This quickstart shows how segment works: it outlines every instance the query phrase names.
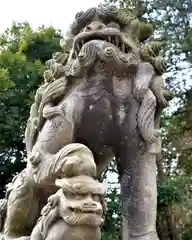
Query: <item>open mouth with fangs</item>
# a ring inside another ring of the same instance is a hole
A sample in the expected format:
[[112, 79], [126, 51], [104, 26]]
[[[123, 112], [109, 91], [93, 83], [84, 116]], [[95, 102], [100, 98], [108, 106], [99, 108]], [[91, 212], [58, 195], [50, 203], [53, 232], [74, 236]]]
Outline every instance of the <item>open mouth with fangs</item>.
[[131, 51], [132, 47], [130, 44], [132, 42], [126, 40], [125, 36], [120, 32], [111, 31], [103, 30], [105, 31], [83, 32], [78, 34], [75, 38], [73, 44], [73, 48], [74, 54], [76, 57], [79, 53], [81, 49], [84, 44], [93, 40], [98, 40], [105, 41], [116, 46], [121, 51], [125, 53], [129, 53]]
[[70, 211], [78, 214], [92, 214], [101, 215], [102, 214], [101, 210], [97, 210], [87, 209], [82, 209], [84, 210], [79, 209], [75, 208], [77, 209], [70, 207], [70, 209], [69, 207]]

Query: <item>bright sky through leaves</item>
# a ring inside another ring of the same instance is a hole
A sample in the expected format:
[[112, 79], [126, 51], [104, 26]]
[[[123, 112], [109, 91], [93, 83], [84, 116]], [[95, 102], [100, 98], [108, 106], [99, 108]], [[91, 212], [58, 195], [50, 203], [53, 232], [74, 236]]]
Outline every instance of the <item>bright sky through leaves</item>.
[[28, 21], [32, 27], [36, 28], [43, 25], [47, 26], [51, 25], [57, 29], [62, 29], [60, 30], [65, 31], [69, 25], [73, 20], [75, 15], [78, 11], [85, 10], [90, 7], [95, 7], [100, 4], [101, 0], [67, 0], [69, 1], [61, 0], [57, 0], [53, 1], [49, 0], [35, 0], [31, 1], [21, 0], [1, 0], [0, 28], [1, 33], [6, 29], [10, 27], [13, 21], [17, 21], [21, 22]]

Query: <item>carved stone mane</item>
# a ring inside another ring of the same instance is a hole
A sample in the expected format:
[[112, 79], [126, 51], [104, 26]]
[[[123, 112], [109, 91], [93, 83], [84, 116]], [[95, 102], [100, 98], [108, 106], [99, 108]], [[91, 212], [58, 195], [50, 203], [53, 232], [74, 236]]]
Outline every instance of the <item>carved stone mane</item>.
[[[62, 109], [58, 108], [52, 108], [52, 102], [60, 99], [66, 95], [68, 90], [72, 88], [74, 83], [76, 85], [75, 81], [69, 83], [66, 77], [69, 76], [79, 77], [85, 75], [88, 69], [92, 67], [98, 57], [103, 61], [112, 62], [120, 68], [127, 68], [130, 72], [130, 68], [138, 65], [139, 61], [149, 62], [153, 67], [158, 75], [151, 78], [143, 77], [142, 81], [140, 75], [153, 68], [148, 64], [143, 64], [139, 69], [137, 74], [139, 78], [136, 77], [133, 92], [135, 97], [141, 104], [140, 110], [138, 116], [138, 126], [143, 137], [146, 141], [153, 142], [159, 135], [158, 129], [155, 129], [154, 122], [156, 108], [157, 104], [165, 107], [168, 103], [166, 99], [170, 94], [164, 90], [162, 75], [166, 70], [166, 62], [159, 54], [162, 46], [162, 42], [153, 42], [147, 43], [141, 46], [140, 43], [147, 39], [152, 33], [152, 27], [150, 24], [141, 22], [129, 11], [122, 9], [117, 9], [113, 7], [104, 9], [106, 8], [100, 8], [91, 8], [86, 11], [77, 13], [75, 20], [71, 25], [64, 39], [61, 40], [61, 46], [67, 52], [53, 54], [53, 58], [46, 63], [48, 70], [45, 71], [44, 76], [50, 83], [44, 91], [42, 100], [38, 109], [38, 126], [34, 130], [36, 134], [32, 134], [28, 129], [34, 128], [28, 126], [26, 130], [31, 134], [26, 134], [25, 143], [32, 142], [34, 145], [37, 134], [42, 128], [44, 120], [52, 117], [57, 114], [62, 114]], [[101, 34], [103, 39], [108, 39], [100, 51], [100, 42], [85, 42], [92, 36], [88, 33], [80, 32], [86, 25], [90, 23], [95, 15], [105, 21], [111, 20], [108, 25], [107, 31], [101, 29], [103, 34], [95, 32], [95, 39], [100, 38]], [[119, 28], [124, 25], [125, 35], [120, 34]], [[120, 47], [121, 51], [119, 53], [119, 49], [113, 46]], [[31, 118], [33, 118], [33, 111], [31, 111]], [[33, 141], [28, 140], [34, 137]], [[66, 88], [71, 84], [71, 87]]]

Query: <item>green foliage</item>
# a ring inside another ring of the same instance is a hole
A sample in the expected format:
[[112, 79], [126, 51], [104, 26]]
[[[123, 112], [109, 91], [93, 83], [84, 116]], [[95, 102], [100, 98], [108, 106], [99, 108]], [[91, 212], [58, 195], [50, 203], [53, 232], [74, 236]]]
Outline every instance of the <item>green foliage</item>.
[[190, 222], [191, 223], [186, 224], [184, 227], [184, 229], [181, 235], [181, 239], [184, 240], [191, 240], [192, 232], [192, 224], [191, 226], [192, 218]]
[[25, 159], [25, 146], [23, 142], [24, 132], [29, 115], [30, 107], [33, 101], [35, 91], [43, 80], [44, 62], [48, 60], [54, 52], [59, 51], [59, 41], [61, 37], [58, 31], [52, 28], [41, 28], [34, 32], [28, 23], [14, 23], [10, 29], [6, 30], [5, 34], [0, 37], [0, 46], [1, 50], [0, 57], [0, 102], [1, 106], [0, 111], [0, 189], [0, 195], [3, 196], [3, 191], [5, 184], [9, 182], [14, 174], [20, 171], [24, 168], [25, 164], [24, 157]]
[[56, 52], [60, 50], [59, 42], [61, 38], [61, 33], [56, 31], [54, 28], [50, 27], [51, 28], [40, 28], [39, 32], [35, 32], [31, 31], [26, 35], [24, 37], [19, 48], [19, 53], [23, 53], [27, 56], [29, 60], [33, 61], [39, 59], [40, 59], [43, 64], [46, 60], [50, 58], [53, 52]]
[[115, 240], [120, 239], [121, 233], [121, 211], [120, 196], [116, 188], [113, 188], [109, 190], [107, 197], [108, 211], [105, 218], [105, 222], [103, 227], [102, 238], [104, 240], [109, 240], [107, 239]]
[[3, 92], [1, 91], [6, 91], [7, 89], [14, 86], [14, 83], [9, 79], [9, 75], [8, 70], [4, 68], [0, 68], [0, 91]]
[[[26, 57], [17, 53], [6, 52], [2, 52], [0, 56], [0, 68], [5, 69], [9, 78], [9, 82], [14, 83], [6, 91], [4, 90], [0, 95], [1, 108], [0, 111], [0, 135], [2, 136], [0, 139], [0, 154], [1, 158], [0, 167], [1, 178], [1, 183], [5, 184], [8, 181], [10, 181], [11, 176], [16, 172], [20, 171], [24, 164], [21, 164], [22, 159], [23, 160], [25, 152], [25, 146], [23, 142], [24, 131], [26, 123], [29, 113], [29, 101], [31, 105], [30, 95], [35, 89], [42, 79], [43, 67], [39, 62], [31, 63], [27, 61]], [[7, 166], [9, 163], [9, 169]]]
[[24, 36], [28, 35], [28, 33], [32, 32], [32, 28], [30, 27], [29, 23], [25, 22], [21, 23], [15, 23], [17, 22], [13, 23], [11, 27], [5, 31], [5, 33], [0, 36], [0, 48], [1, 50], [5, 50], [9, 51], [13, 53], [15, 53], [19, 51], [19, 47], [20, 43]]
[[187, 176], [180, 176], [168, 179], [167, 179], [163, 182], [158, 183], [158, 207], [161, 207], [166, 206], [171, 203], [176, 203], [174, 204], [180, 203], [185, 200], [184, 199], [186, 196], [187, 198], [187, 193], [188, 189], [186, 187], [187, 183], [189, 183], [191, 182], [191, 178]]

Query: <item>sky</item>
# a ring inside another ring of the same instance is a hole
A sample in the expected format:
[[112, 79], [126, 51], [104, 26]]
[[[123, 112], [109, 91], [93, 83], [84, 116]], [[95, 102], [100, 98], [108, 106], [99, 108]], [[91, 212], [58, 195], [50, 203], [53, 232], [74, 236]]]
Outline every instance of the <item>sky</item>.
[[96, 7], [103, 1], [99, 0], [35, 0], [31, 1], [27, 0], [1, 0], [0, 28], [0, 34], [6, 29], [10, 27], [13, 21], [23, 22], [25, 21], [29, 22], [32, 27], [36, 28], [43, 25], [48, 26], [52, 25], [52, 26], [65, 32], [73, 20], [77, 12], [84, 10], [91, 7]]

